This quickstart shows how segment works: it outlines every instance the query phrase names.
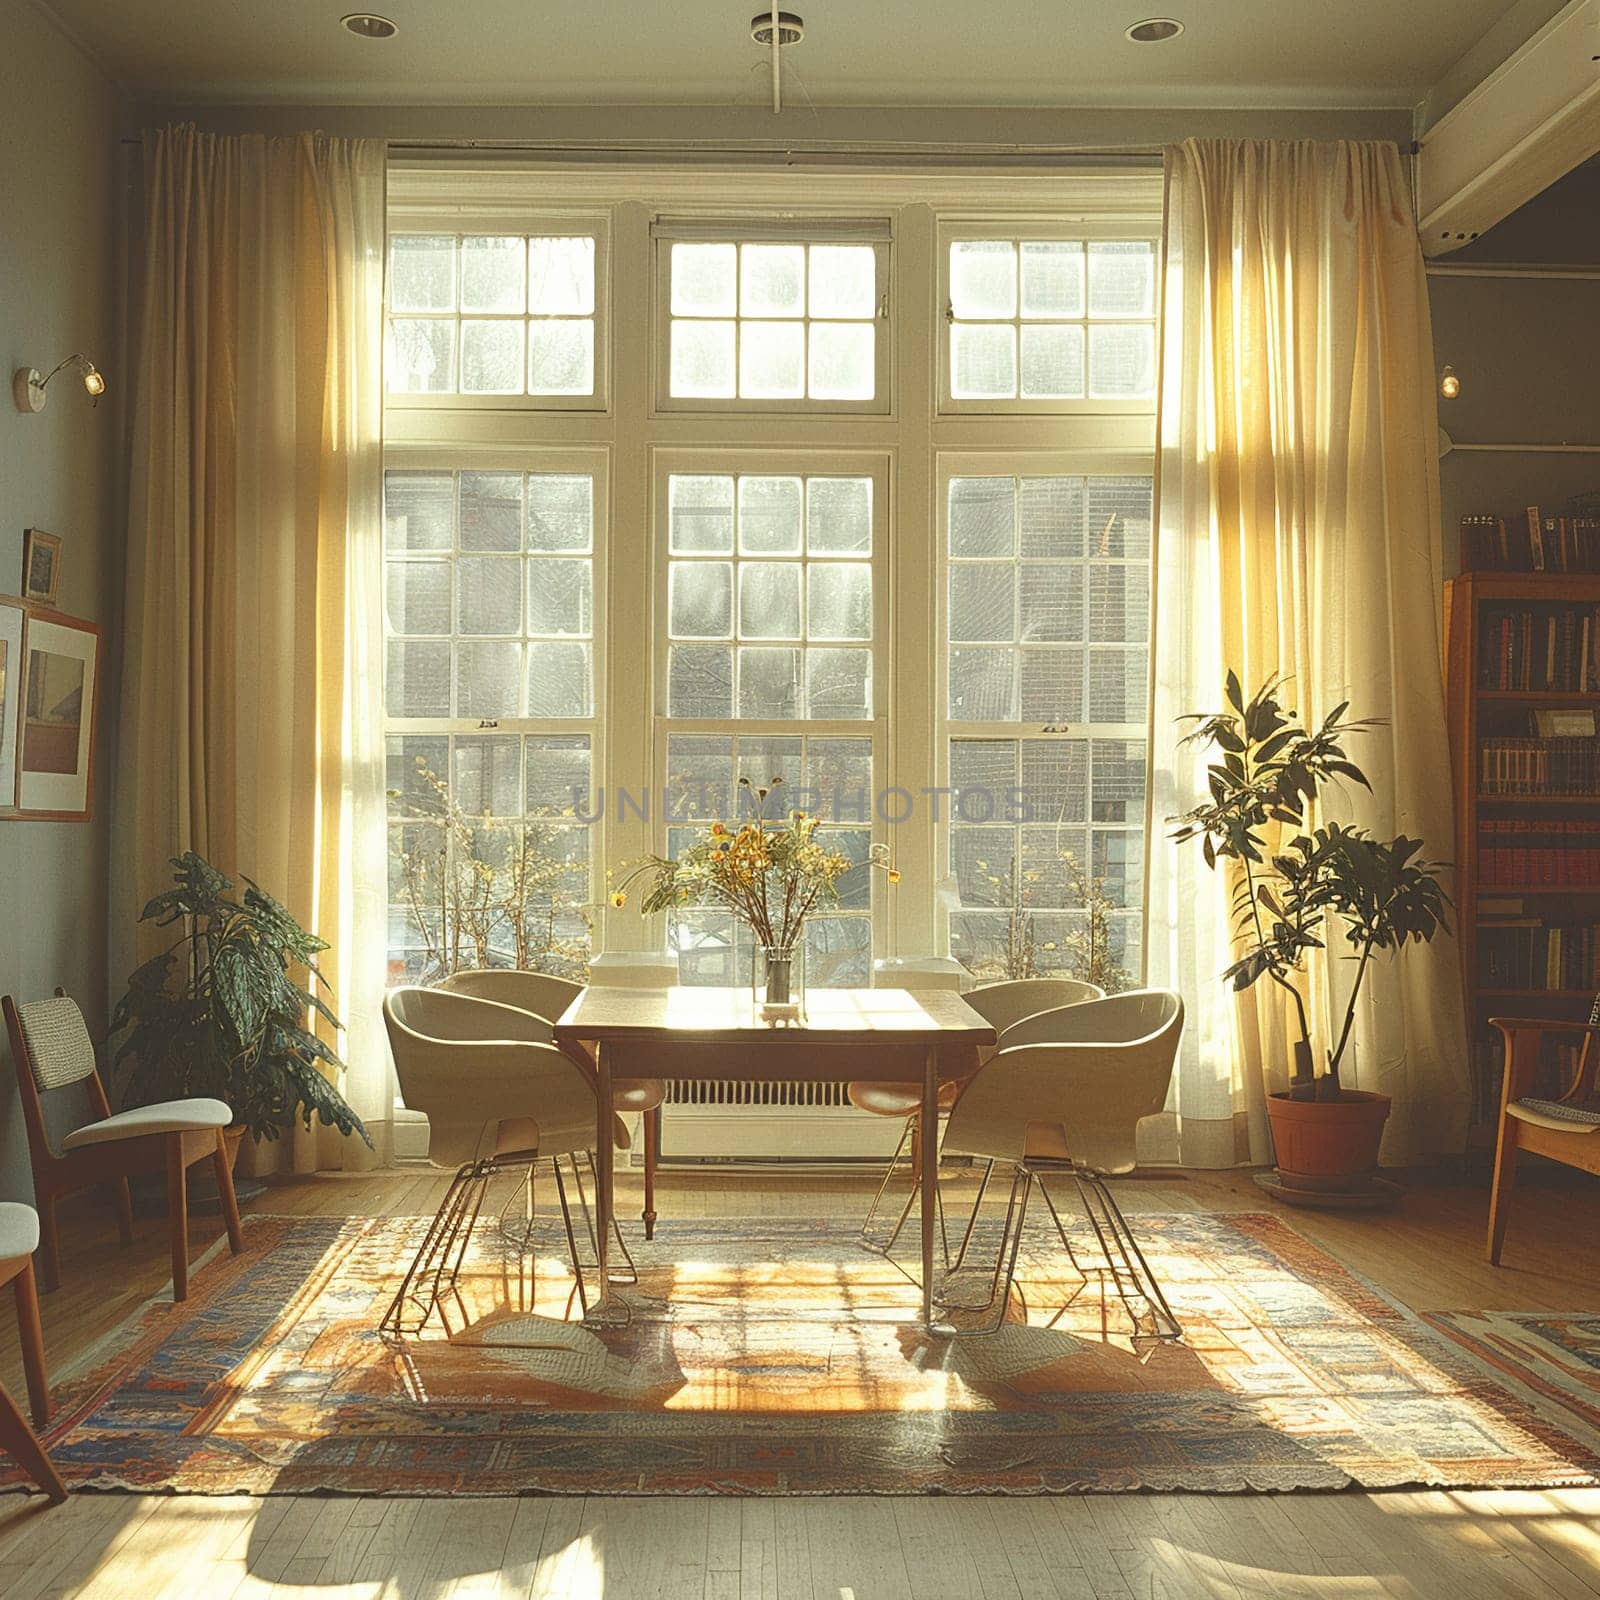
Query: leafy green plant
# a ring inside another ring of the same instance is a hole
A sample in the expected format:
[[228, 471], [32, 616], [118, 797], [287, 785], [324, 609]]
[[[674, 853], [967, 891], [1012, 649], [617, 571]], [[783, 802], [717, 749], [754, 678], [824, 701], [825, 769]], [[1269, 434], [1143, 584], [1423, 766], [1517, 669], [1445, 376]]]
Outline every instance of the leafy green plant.
[[[1438, 866], [1422, 858], [1423, 841], [1399, 835], [1387, 842], [1360, 828], [1314, 819], [1323, 785], [1340, 778], [1371, 789], [1367, 777], [1346, 753], [1345, 740], [1378, 724], [1348, 718], [1346, 701], [1310, 730], [1281, 700], [1282, 679], [1270, 678], [1246, 704], [1238, 675], [1229, 670], [1225, 687], [1227, 709], [1185, 717], [1198, 725], [1183, 742], [1203, 744], [1216, 755], [1207, 768], [1209, 799], [1173, 821], [1177, 843], [1200, 838], [1207, 867], [1230, 862], [1237, 879], [1232, 904], [1241, 954], [1222, 975], [1239, 991], [1266, 977], [1290, 995], [1299, 1032], [1292, 1094], [1297, 1098], [1339, 1099], [1339, 1069], [1350, 1041], [1359, 994], [1373, 956], [1448, 931], [1449, 898], [1437, 877]], [[1344, 944], [1357, 965], [1323, 1078], [1315, 1073], [1307, 1007], [1297, 979], [1311, 954], [1331, 941]]]
[[115, 1056], [116, 1069], [126, 1072], [126, 1101], [136, 1105], [193, 1095], [223, 1099], [255, 1138], [275, 1139], [300, 1116], [309, 1129], [315, 1113], [324, 1123], [372, 1142], [359, 1119], [320, 1068], [340, 1068], [339, 1056], [305, 1026], [312, 1009], [337, 1029], [339, 1020], [315, 989], [323, 981], [314, 961], [327, 943], [304, 930], [286, 908], [247, 878], [243, 895], [236, 898], [234, 882], [192, 851], [174, 859], [175, 883], [148, 902], [139, 920], [182, 930], [175, 942], [130, 975], [127, 991], [112, 1015], [112, 1034], [127, 1033]]

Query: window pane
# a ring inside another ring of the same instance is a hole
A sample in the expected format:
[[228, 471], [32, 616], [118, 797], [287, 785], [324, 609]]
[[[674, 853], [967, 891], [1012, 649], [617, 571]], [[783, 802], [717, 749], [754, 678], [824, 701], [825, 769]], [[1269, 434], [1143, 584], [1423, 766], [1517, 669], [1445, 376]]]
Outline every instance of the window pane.
[[1142, 742], [1097, 740], [1092, 745], [1093, 773], [1092, 789], [1093, 819], [1098, 823], [1128, 823], [1142, 827], [1145, 801], [1145, 751]]
[[1077, 739], [1023, 739], [1021, 743], [1021, 787], [1029, 813], [1035, 821], [1059, 825], [1085, 822], [1088, 815], [1088, 742]]
[[669, 548], [676, 553], [732, 553], [734, 546], [734, 479], [730, 476], [703, 476], [674, 474], [669, 479]]
[[1145, 561], [1150, 557], [1153, 481], [1149, 476], [1131, 477], [1089, 477], [1085, 483], [1087, 519], [1094, 542], [1092, 554]]
[[1014, 650], [963, 647], [951, 649], [949, 669], [950, 719], [960, 721], [1010, 721], [1016, 717], [1016, 663]]
[[389, 391], [395, 393], [436, 393], [453, 391], [455, 384], [455, 322], [438, 318], [422, 320], [394, 318], [390, 324], [386, 353], [386, 381]]
[[1021, 551], [1024, 556], [1061, 557], [1081, 557], [1084, 553], [1085, 488], [1083, 479], [1072, 477], [1023, 478], [1020, 487], [1020, 523]]
[[448, 550], [453, 542], [455, 484], [450, 475], [403, 471], [386, 471], [384, 478], [384, 536], [386, 549], [390, 552]]
[[533, 321], [529, 325], [529, 392], [536, 395], [588, 395], [594, 392], [593, 322], [586, 320]]
[[792, 719], [799, 715], [799, 650], [790, 648], [758, 647], [741, 647], [738, 652], [739, 716], [769, 720]]
[[522, 546], [522, 478], [520, 474], [499, 472], [462, 472], [460, 478], [461, 546], [463, 550], [517, 552]]
[[951, 327], [951, 387], [954, 398], [1013, 398], [1017, 392], [1017, 329], [1011, 324], [957, 324]]
[[[811, 988], [862, 988], [871, 986], [872, 967], [871, 922], [864, 916], [822, 915], [808, 918], [804, 926], [805, 982]], [[851, 876], [866, 876], [863, 871]]]
[[527, 647], [528, 669], [528, 717], [583, 717], [590, 715], [591, 647], [588, 643], [562, 643], [534, 642]]
[[528, 245], [523, 237], [465, 237], [461, 242], [461, 310], [468, 312], [522, 312], [525, 304], [525, 279]]
[[1148, 638], [1149, 590], [1148, 568], [1142, 565], [1105, 564], [1091, 567], [1089, 577], [1089, 637], [1096, 641], [1142, 643]]
[[803, 324], [796, 322], [762, 322], [744, 321], [739, 326], [739, 394], [746, 398], [798, 398], [804, 393], [805, 333]]
[[518, 716], [520, 704], [521, 646], [515, 642], [495, 640], [465, 640], [457, 646], [456, 688], [456, 714], [464, 717], [497, 718]]
[[1082, 641], [1085, 636], [1084, 611], [1084, 574], [1081, 566], [1056, 563], [1023, 562], [1019, 571], [1019, 588], [1021, 600], [1021, 636], [1025, 642], [1062, 641]]
[[872, 573], [867, 563], [815, 563], [809, 569], [807, 588], [807, 633], [810, 638], [828, 640], [869, 639], [872, 632]]
[[739, 312], [742, 317], [801, 317], [805, 309], [805, 250], [803, 246], [782, 244], [748, 244], [741, 249], [741, 286]]
[[1078, 325], [1042, 324], [1021, 328], [1021, 395], [1030, 398], [1082, 398], [1084, 391], [1084, 331]]
[[871, 656], [869, 650], [813, 647], [807, 651], [807, 715], [817, 719], [867, 718], [871, 715], [870, 698]]
[[588, 811], [591, 792], [591, 756], [589, 736], [536, 735], [526, 739], [526, 767], [527, 813], [531, 816], [572, 816], [580, 810]]
[[534, 237], [529, 240], [529, 311], [536, 315], [591, 316], [595, 309], [595, 240], [591, 237]]
[[741, 566], [739, 633], [744, 638], [777, 639], [797, 639], [801, 637], [800, 614], [800, 566], [792, 563], [752, 563]]
[[954, 641], [1011, 642], [1016, 636], [1015, 571], [1010, 563], [954, 564], [950, 571], [949, 637]]
[[391, 640], [387, 646], [385, 680], [385, 702], [389, 715], [399, 717], [433, 717], [450, 715], [450, 645], [447, 641], [421, 642]]
[[1153, 395], [1155, 380], [1155, 339], [1153, 326], [1146, 324], [1091, 324], [1089, 331], [1089, 391], [1092, 398], [1147, 398]]
[[454, 798], [469, 816], [515, 817], [521, 814], [522, 741], [518, 736], [457, 737], [453, 754], [452, 775]]
[[448, 773], [448, 737], [444, 735], [407, 735], [387, 738], [385, 777], [389, 796], [388, 807], [391, 818], [399, 816], [440, 815], [444, 808], [444, 800], [433, 780], [446, 781]]
[[455, 270], [455, 239], [451, 236], [401, 235], [391, 237], [388, 291], [390, 307], [397, 312], [450, 312], [456, 307]]
[[446, 636], [450, 631], [451, 568], [447, 561], [395, 561], [386, 561], [386, 609], [389, 628], [395, 633]]
[[567, 474], [528, 474], [527, 479], [528, 525], [528, 548], [535, 553], [589, 551], [593, 544], [593, 484], [590, 476]]
[[[802, 738], [795, 735], [741, 735], [738, 740], [733, 772], [735, 780], [746, 778], [755, 789], [770, 788], [775, 790], [764, 804], [763, 815], [771, 818], [782, 818], [793, 805], [792, 793], [800, 786], [802, 778]], [[776, 782], [782, 779], [781, 788]]]
[[870, 739], [860, 737], [807, 739], [806, 744], [806, 766], [803, 783], [815, 795], [815, 808], [830, 819], [868, 822], [872, 814], [872, 749]]
[[1078, 318], [1084, 315], [1084, 253], [1082, 243], [1058, 241], [1024, 241], [1021, 245], [1021, 314], [1025, 317], [1054, 318]]
[[1021, 716], [1026, 721], [1060, 725], [1084, 719], [1084, 652], [1081, 648], [1024, 650], [1021, 663]]
[[587, 559], [541, 559], [527, 562], [527, 632], [532, 635], [589, 635], [592, 631], [592, 597], [591, 564]]
[[1147, 692], [1147, 658], [1143, 650], [1098, 646], [1089, 650], [1089, 720], [1100, 722], [1123, 723], [1141, 722], [1145, 719]]
[[872, 318], [875, 313], [876, 285], [876, 251], [868, 245], [817, 245], [810, 248], [809, 312], [814, 317]]
[[1115, 241], [1111, 242], [1091, 242], [1088, 248], [1088, 304], [1090, 317], [1148, 317], [1154, 314], [1154, 245], [1147, 241]]
[[732, 633], [732, 564], [721, 562], [674, 562], [669, 566], [669, 625], [672, 636], [680, 638], [730, 638]]
[[814, 399], [867, 400], [874, 397], [876, 379], [875, 368], [876, 336], [873, 324], [816, 322], [810, 325], [808, 392]]
[[870, 553], [872, 541], [871, 499], [872, 481], [864, 478], [814, 478], [807, 482], [807, 550], [812, 553]]
[[668, 714], [675, 717], [694, 718], [731, 717], [733, 709], [733, 654], [731, 646], [674, 644], [669, 650]]
[[737, 309], [736, 283], [737, 249], [733, 244], [701, 243], [674, 243], [671, 254], [671, 312], [674, 317], [733, 317]]
[[1016, 547], [1016, 483], [1012, 477], [952, 478], [949, 485], [949, 536], [951, 557], [995, 557], [1012, 555]]
[[674, 397], [695, 398], [732, 398], [735, 393], [735, 335], [733, 322], [674, 321], [671, 328], [670, 392]]
[[522, 619], [520, 563], [511, 557], [463, 557], [457, 561], [457, 605], [456, 632], [465, 635], [520, 635]]
[[743, 554], [798, 554], [801, 548], [802, 481], [796, 477], [745, 476], [739, 479], [739, 548]]
[[1017, 313], [1017, 257], [1015, 247], [1009, 241], [962, 241], [951, 244], [950, 290], [953, 313], [959, 319], [1011, 318]]
[[519, 394], [523, 392], [523, 324], [519, 321], [472, 321], [461, 324], [461, 393]]

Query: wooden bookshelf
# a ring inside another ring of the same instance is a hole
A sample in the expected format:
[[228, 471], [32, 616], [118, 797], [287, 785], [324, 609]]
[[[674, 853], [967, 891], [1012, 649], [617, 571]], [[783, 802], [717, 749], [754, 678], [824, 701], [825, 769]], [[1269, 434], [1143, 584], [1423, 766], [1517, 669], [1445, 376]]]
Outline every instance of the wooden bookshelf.
[[[1600, 707], [1600, 690], [1506, 689], [1485, 687], [1480, 680], [1485, 612], [1503, 609], [1600, 608], [1600, 574], [1469, 572], [1445, 583], [1445, 612], [1447, 698], [1457, 830], [1455, 860], [1457, 913], [1475, 1086], [1493, 1061], [1493, 1036], [1487, 1025], [1489, 1016], [1527, 1013], [1584, 1018], [1594, 993], [1588, 988], [1511, 988], [1487, 983], [1480, 957], [1480, 900], [1499, 899], [1523, 901], [1520, 916], [1544, 927], [1600, 926], [1600, 883], [1484, 882], [1479, 869], [1480, 822], [1522, 821], [1545, 830], [1563, 819], [1595, 821], [1600, 794], [1511, 794], [1480, 791], [1480, 743], [1484, 738], [1529, 736], [1535, 709]], [[1475, 1089], [1477, 1121], [1481, 1122], [1485, 1094]]]

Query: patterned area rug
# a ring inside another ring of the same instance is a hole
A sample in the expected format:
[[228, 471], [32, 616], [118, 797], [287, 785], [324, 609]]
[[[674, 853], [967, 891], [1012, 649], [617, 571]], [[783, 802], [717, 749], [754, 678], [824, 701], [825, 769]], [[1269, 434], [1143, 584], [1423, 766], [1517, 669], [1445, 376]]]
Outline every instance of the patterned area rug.
[[422, 1219], [251, 1218], [244, 1257], [216, 1256], [194, 1275], [188, 1303], [153, 1302], [58, 1389], [59, 1411], [47, 1441], [65, 1477], [79, 1487], [196, 1493], [895, 1493], [1294, 1489], [1591, 1484], [1600, 1461], [1569, 1413], [1546, 1409], [1525, 1385], [1505, 1386], [1476, 1359], [1366, 1286], [1274, 1217], [1142, 1215], [1134, 1223], [1187, 1335], [1142, 1364], [1129, 1348], [1121, 1304], [1071, 1276], [1045, 1236], [1031, 1237], [1009, 1323], [996, 1337], [958, 1343], [929, 1337], [916, 1324], [917, 1293], [900, 1269], [858, 1248], [845, 1221], [663, 1221], [654, 1244], [633, 1243], [641, 1274], [627, 1327], [595, 1332], [577, 1324], [570, 1275], [542, 1247], [529, 1266], [488, 1223], [469, 1261], [451, 1326], [391, 1349], [374, 1332], [424, 1225]]

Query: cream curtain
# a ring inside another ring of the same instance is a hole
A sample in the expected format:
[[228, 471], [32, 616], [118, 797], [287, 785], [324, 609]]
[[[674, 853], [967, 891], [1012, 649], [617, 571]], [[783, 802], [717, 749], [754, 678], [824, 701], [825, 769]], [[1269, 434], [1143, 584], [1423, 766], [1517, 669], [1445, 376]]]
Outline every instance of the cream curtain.
[[262, 1155], [297, 1169], [366, 1164], [387, 1157], [393, 1093], [379, 1010], [385, 979], [381, 706], [381, 362], [385, 152], [381, 141], [217, 136], [171, 127], [146, 136], [143, 288], [135, 383], [124, 683], [119, 748], [118, 858], [125, 864], [124, 918], [167, 876], [167, 859], [186, 847], [259, 882], [332, 945], [321, 962], [346, 1032], [335, 1044], [349, 1065], [342, 1089], [374, 1135], [376, 1154], [319, 1126]]
[[[1423, 265], [1401, 159], [1392, 144], [1192, 141], [1168, 149], [1153, 690], [1150, 982], [1180, 989], [1190, 1017], [1171, 1110], [1150, 1141], [1150, 1156], [1204, 1167], [1271, 1159], [1264, 1097], [1288, 1082], [1290, 1033], [1281, 993], [1265, 982], [1236, 999], [1217, 980], [1231, 958], [1226, 881], [1206, 870], [1197, 847], [1173, 848], [1166, 821], [1203, 797], [1203, 760], [1178, 744], [1181, 714], [1221, 707], [1224, 669], [1237, 668], [1248, 692], [1272, 673], [1289, 675], [1291, 703], [1316, 718], [1348, 698], [1356, 715], [1386, 719], [1353, 748], [1375, 791], [1341, 797], [1342, 815], [1385, 835], [1421, 836], [1435, 860], [1452, 856], [1453, 822], [1441, 672], [1441, 580], [1432, 343]], [[1394, 1097], [1382, 1158], [1391, 1165], [1462, 1147], [1467, 1113], [1467, 1058], [1456, 946], [1444, 937], [1369, 970], [1347, 1084]], [[1313, 1016], [1324, 1019], [1337, 1002], [1348, 964], [1334, 960], [1310, 976]]]

